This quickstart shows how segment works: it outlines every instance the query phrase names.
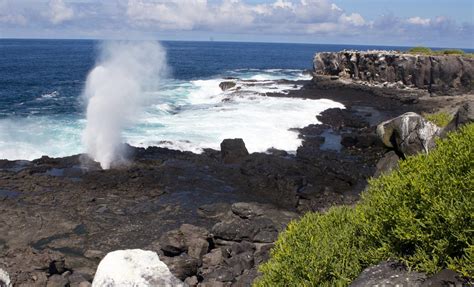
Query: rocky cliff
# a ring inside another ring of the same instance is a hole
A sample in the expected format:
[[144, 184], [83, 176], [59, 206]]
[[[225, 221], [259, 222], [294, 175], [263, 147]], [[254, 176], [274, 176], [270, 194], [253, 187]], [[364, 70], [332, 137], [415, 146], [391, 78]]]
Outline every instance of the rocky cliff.
[[383, 84], [396, 83], [400, 85], [425, 89], [435, 94], [447, 94], [472, 92], [474, 89], [474, 58], [460, 55], [452, 55], [438, 56], [405, 54], [392, 51], [369, 51], [365, 52], [353, 51], [343, 51], [341, 52], [327, 52], [317, 53], [314, 58], [314, 72], [319, 75], [340, 76], [338, 77]]

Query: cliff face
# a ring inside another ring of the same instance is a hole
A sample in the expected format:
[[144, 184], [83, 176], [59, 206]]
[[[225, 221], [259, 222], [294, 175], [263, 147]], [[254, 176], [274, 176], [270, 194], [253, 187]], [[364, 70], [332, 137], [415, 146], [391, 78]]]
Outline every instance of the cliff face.
[[323, 75], [338, 76], [342, 78], [350, 78], [356, 80], [378, 83], [396, 83], [401, 81], [404, 85], [428, 90], [433, 93], [441, 94], [450, 93], [466, 93], [474, 90], [474, 58], [454, 55], [438, 56], [416, 55], [385, 51], [370, 51], [366, 52], [350, 51], [345, 51], [341, 52], [324, 52], [316, 54], [313, 61], [315, 74]]

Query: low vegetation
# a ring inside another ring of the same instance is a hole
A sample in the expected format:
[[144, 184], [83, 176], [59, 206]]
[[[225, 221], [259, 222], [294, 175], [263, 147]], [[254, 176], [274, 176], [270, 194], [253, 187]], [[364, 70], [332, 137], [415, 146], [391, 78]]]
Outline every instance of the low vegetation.
[[423, 117], [427, 120], [435, 124], [440, 127], [444, 127], [448, 125], [451, 121], [453, 119], [452, 115], [449, 114], [445, 112], [439, 112], [435, 113], [427, 113], [423, 114]]
[[408, 158], [400, 164], [398, 170], [370, 181], [368, 189], [363, 193], [361, 201], [355, 208], [345, 207], [333, 207], [326, 214], [308, 213], [301, 219], [290, 224], [285, 232], [281, 234], [272, 251], [270, 260], [260, 268], [264, 276], [254, 284], [258, 286], [346, 286], [359, 275], [364, 268], [384, 260], [393, 259], [402, 261], [410, 268], [431, 274], [435, 273], [444, 268], [449, 268], [468, 277], [474, 278], [474, 145], [474, 124], [470, 124], [456, 132], [449, 134], [446, 139], [438, 141], [438, 147], [428, 155], [422, 154]]
[[433, 55], [461, 55], [469, 57], [474, 57], [474, 53], [467, 53], [460, 49], [450, 49], [432, 50], [431, 48], [418, 46], [420, 47], [414, 47], [407, 50], [406, 52], [412, 54]]

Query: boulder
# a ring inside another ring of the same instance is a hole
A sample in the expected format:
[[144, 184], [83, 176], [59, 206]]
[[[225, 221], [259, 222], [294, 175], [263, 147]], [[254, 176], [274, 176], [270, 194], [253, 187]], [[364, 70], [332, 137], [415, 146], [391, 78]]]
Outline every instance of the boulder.
[[378, 177], [384, 173], [388, 173], [398, 166], [398, 162], [400, 158], [394, 151], [390, 151], [384, 155], [377, 163], [376, 166], [376, 170], [374, 176], [374, 177]]
[[194, 258], [184, 253], [179, 256], [171, 257], [162, 257], [162, 261], [167, 265], [173, 275], [179, 279], [184, 281], [188, 277], [193, 276], [197, 274], [199, 262], [198, 259]]
[[187, 246], [185, 240], [185, 235], [179, 230], [173, 230], [167, 232], [160, 237], [159, 244], [161, 248], [165, 253], [167, 255], [173, 256], [181, 254], [183, 252], [187, 251]]
[[420, 115], [409, 112], [390, 120], [383, 122], [377, 126], [377, 135], [384, 145], [393, 149], [404, 156], [414, 155], [420, 152], [428, 153], [432, 149], [435, 147], [435, 138], [441, 136], [441, 128], [426, 120]]
[[227, 90], [235, 87], [236, 85], [236, 83], [232, 81], [224, 81], [219, 84], [219, 88], [220, 87], [222, 91], [226, 91]]
[[446, 136], [447, 132], [452, 131], [460, 127], [460, 126], [474, 122], [474, 102], [470, 101], [462, 105], [458, 110], [454, 116], [452, 121], [443, 129], [442, 133]]
[[12, 287], [9, 275], [6, 271], [0, 268], [0, 287]]
[[234, 139], [224, 139], [220, 145], [221, 149], [221, 156], [224, 163], [236, 163], [240, 162], [248, 156], [249, 154], [244, 142], [241, 138], [238, 138]]
[[358, 278], [351, 283], [350, 287], [380, 286], [420, 286], [423, 281], [426, 277], [424, 274], [415, 272], [409, 272], [404, 265], [394, 261], [384, 261], [377, 265], [367, 268], [360, 274]]
[[167, 266], [163, 263], [155, 252], [136, 249], [131, 250], [121, 250], [110, 252], [103, 258], [98, 267], [92, 286], [96, 287], [111, 286], [184, 286], [184, 284], [171, 273]]

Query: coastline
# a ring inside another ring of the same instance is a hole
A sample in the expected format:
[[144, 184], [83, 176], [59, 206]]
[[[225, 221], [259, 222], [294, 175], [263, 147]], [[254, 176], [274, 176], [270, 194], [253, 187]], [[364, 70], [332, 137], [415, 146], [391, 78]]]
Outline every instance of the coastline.
[[[151, 147], [146, 149], [129, 147], [130, 161], [128, 165], [105, 171], [82, 155], [54, 159], [45, 157], [29, 162], [0, 161], [1, 234], [6, 234], [5, 241], [0, 242], [1, 262], [18, 283], [32, 282], [46, 278], [45, 272], [38, 271], [38, 265], [50, 269], [50, 263], [62, 261], [68, 269], [90, 280], [101, 257], [111, 250], [137, 248], [156, 251], [162, 259], [167, 257], [184, 278], [199, 276], [205, 282], [224, 274], [236, 282], [251, 282], [257, 275], [256, 265], [268, 257], [269, 249], [278, 234], [290, 220], [309, 210], [322, 211], [333, 205], [354, 204], [370, 177], [376, 172], [376, 164], [386, 151], [375, 135], [375, 127], [380, 122], [409, 111], [420, 113], [441, 109], [451, 111], [463, 101], [473, 101], [473, 95], [450, 97], [431, 97], [424, 90], [406, 90], [366, 86], [332, 79], [326, 76], [316, 76], [301, 89], [286, 94], [272, 94], [268, 96], [319, 99], [326, 98], [345, 104], [346, 110], [330, 109], [323, 112], [318, 118], [322, 125], [310, 125], [298, 130], [303, 142], [295, 156], [276, 149], [269, 154], [255, 153], [238, 157], [230, 163], [223, 163], [221, 151], [207, 149], [201, 154]], [[243, 252], [230, 252], [228, 259], [243, 260], [239, 254], [250, 252], [254, 261], [241, 270], [233, 271], [229, 262], [207, 267], [186, 257], [178, 259], [163, 251], [163, 237], [171, 231], [179, 229], [185, 223], [205, 228], [212, 236], [206, 254], [217, 248], [243, 249]], [[325, 144], [332, 140], [340, 143], [325, 149]], [[255, 213], [255, 217], [242, 215], [246, 212]], [[273, 220], [275, 213], [286, 215]]]

